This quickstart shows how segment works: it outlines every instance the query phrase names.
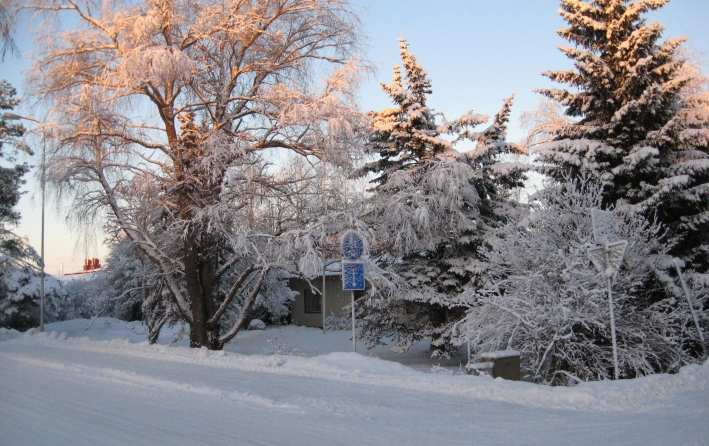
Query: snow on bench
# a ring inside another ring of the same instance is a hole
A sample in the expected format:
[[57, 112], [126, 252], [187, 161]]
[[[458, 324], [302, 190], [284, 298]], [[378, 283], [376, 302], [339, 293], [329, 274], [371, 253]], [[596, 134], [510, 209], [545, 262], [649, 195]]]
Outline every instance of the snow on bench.
[[518, 357], [521, 355], [519, 351], [513, 350], [503, 350], [499, 351], [488, 352], [481, 355], [481, 358], [490, 359], [497, 359], [513, 357]]

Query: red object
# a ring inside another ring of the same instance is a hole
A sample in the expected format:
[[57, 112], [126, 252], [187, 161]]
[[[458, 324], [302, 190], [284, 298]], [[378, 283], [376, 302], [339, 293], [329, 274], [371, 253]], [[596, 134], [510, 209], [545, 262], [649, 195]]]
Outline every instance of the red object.
[[94, 270], [102, 268], [101, 267], [100, 260], [97, 258], [88, 258], [84, 260], [83, 271], [85, 272]]
[[78, 272], [70, 273], [66, 273], [63, 275], [77, 275], [90, 273], [101, 269], [102, 267], [100, 260], [97, 258], [86, 258], [83, 265], [82, 271]]

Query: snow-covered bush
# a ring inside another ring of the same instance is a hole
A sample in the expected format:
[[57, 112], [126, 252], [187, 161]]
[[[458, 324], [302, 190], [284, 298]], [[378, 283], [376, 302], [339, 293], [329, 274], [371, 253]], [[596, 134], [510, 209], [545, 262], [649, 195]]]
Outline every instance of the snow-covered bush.
[[[25, 330], [39, 325], [40, 311], [40, 297], [41, 277], [40, 272], [28, 265], [17, 262], [15, 259], [0, 254], [0, 327], [12, 328], [19, 330]], [[63, 319], [67, 312], [68, 297], [60, 282], [48, 274], [45, 278], [45, 323]]]
[[249, 322], [248, 329], [249, 330], [264, 330], [266, 327], [266, 325], [262, 320], [258, 319], [253, 319]]
[[[591, 181], [570, 182], [549, 186], [537, 196], [527, 220], [501, 227], [486, 254], [490, 273], [484, 286], [464, 292], [460, 297], [467, 310], [466, 318], [456, 327], [456, 341], [461, 344], [470, 343], [475, 353], [511, 348], [521, 352], [527, 376], [536, 381], [555, 384], [567, 383], [571, 380], [595, 380], [612, 377], [613, 364], [606, 279], [596, 273], [588, 257], [588, 249], [594, 244], [591, 209], [601, 207], [602, 187]], [[612, 226], [616, 236], [629, 242], [620, 271], [613, 280], [613, 296], [616, 318], [620, 368], [623, 378], [658, 372], [674, 371], [693, 360], [697, 336], [688, 304], [673, 282], [672, 258], [666, 254], [672, 247], [665, 239], [663, 226], [645, 220], [640, 215], [613, 210]], [[707, 292], [695, 289], [694, 293], [700, 304], [706, 306]]]

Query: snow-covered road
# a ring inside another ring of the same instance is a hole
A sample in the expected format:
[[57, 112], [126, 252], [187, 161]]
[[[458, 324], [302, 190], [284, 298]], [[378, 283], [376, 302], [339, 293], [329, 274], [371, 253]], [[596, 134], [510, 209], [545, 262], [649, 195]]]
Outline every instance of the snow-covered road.
[[572, 388], [555, 388], [465, 376], [423, 373], [389, 361], [347, 353], [334, 353], [313, 357], [262, 355], [199, 351], [182, 347], [152, 346], [121, 341], [102, 341], [42, 335], [24, 335], [0, 342], [0, 444], [8, 445], [329, 445], [709, 445], [709, 365], [688, 367], [676, 376], [664, 375], [629, 381], [586, 384]]

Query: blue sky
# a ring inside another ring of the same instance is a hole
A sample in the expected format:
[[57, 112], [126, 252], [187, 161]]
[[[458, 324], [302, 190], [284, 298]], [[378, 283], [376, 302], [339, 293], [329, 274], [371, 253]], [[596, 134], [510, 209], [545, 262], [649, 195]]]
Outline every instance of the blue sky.
[[[429, 104], [450, 119], [471, 110], [492, 115], [496, 112], [504, 97], [515, 93], [516, 99], [510, 130], [511, 140], [520, 139], [523, 134], [519, 121], [520, 114], [535, 108], [540, 99], [532, 90], [550, 85], [540, 73], [546, 70], [567, 67], [569, 63], [556, 48], [564, 43], [554, 32], [564, 25], [557, 14], [558, 4], [557, 0], [438, 0], [353, 0], [353, 5], [362, 22], [364, 55], [377, 71], [361, 86], [360, 105], [365, 110], [377, 109], [391, 105], [379, 88], [379, 82], [389, 82], [392, 66], [398, 62], [398, 38], [406, 38], [419, 61], [428, 71], [433, 83], [433, 94]], [[665, 37], [684, 36], [688, 38], [687, 48], [700, 62], [705, 73], [709, 73], [709, 0], [674, 0], [663, 9], [650, 15], [648, 19], [660, 21], [665, 27]], [[85, 251], [91, 256], [103, 256], [105, 252], [99, 241], [86, 244], [79, 236], [83, 228], [73, 228], [65, 222], [65, 206], [55, 203], [49, 206], [47, 216], [47, 263], [49, 272], [57, 273], [63, 263], [65, 272], [80, 269]], [[22, 58], [9, 57], [0, 64], [0, 77], [10, 81], [22, 92], [23, 74], [28, 68], [32, 50], [32, 30], [30, 24], [22, 23], [18, 33]], [[23, 218], [17, 230], [39, 248], [39, 197], [35, 178], [28, 178], [27, 192], [19, 205]], [[27, 114], [41, 115], [41, 110], [24, 109]]]

